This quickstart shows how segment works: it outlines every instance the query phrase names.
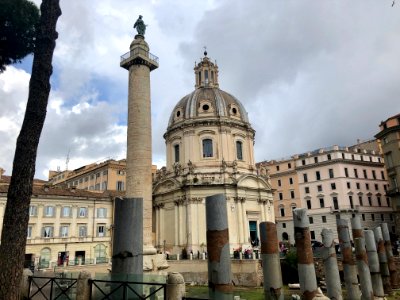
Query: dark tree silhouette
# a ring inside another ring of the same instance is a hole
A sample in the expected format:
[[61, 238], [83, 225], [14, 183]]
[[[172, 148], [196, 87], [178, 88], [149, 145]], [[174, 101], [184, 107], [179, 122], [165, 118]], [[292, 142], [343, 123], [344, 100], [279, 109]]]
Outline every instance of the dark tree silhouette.
[[32, 191], [38, 144], [45, 119], [50, 88], [50, 77], [52, 73], [52, 59], [57, 37], [56, 24], [61, 12], [58, 0], [43, 0], [41, 6], [41, 14], [36, 37], [31, 79], [29, 85], [29, 94], [23, 123], [17, 141], [13, 165], [12, 176], [9, 187], [1, 237], [0, 254], [0, 300], [19, 300], [20, 292], [20, 286], [22, 275], [29, 217], [29, 208]]
[[7, 65], [19, 62], [27, 55], [34, 51], [34, 47], [36, 34], [36, 30], [39, 20], [39, 10], [34, 3], [26, 0], [0, 0], [0, 72], [4, 71]]

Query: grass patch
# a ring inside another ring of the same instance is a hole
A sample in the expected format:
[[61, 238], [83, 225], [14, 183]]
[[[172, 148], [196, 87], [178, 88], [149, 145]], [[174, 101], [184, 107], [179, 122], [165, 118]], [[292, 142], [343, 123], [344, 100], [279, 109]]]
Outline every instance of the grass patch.
[[[238, 296], [239, 295], [241, 299], [252, 300], [260, 300], [264, 299], [264, 291], [262, 287], [234, 287], [233, 296]], [[189, 297], [204, 299], [208, 299], [208, 286], [186, 286], [186, 296]], [[285, 299], [291, 299], [290, 295], [295, 294], [300, 294], [300, 290], [289, 290], [285, 285], [284, 289]]]
[[[262, 287], [234, 287], [233, 295], [235, 296], [239, 295], [241, 299], [252, 300], [260, 300], [264, 299], [264, 291]], [[208, 286], [186, 286], [186, 296], [195, 298], [204, 299], [208, 299]], [[292, 294], [300, 294], [300, 290], [291, 290], [286, 286], [284, 286], [284, 291], [285, 299], [291, 299]], [[400, 300], [400, 291], [397, 290], [390, 296], [385, 299], [389, 300]], [[343, 290], [344, 297], [346, 295], [345, 290]], [[326, 295], [326, 290], [324, 294]]]

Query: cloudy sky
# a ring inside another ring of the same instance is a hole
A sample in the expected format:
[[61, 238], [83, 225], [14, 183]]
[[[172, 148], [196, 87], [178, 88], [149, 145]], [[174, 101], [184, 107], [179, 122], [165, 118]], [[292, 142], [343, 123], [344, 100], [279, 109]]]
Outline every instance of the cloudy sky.
[[[255, 153], [257, 161], [278, 158], [332, 145], [354, 145], [358, 139], [369, 140], [377, 133], [380, 121], [400, 112], [400, 1], [392, 7], [392, 0], [354, 0], [350, 1], [282, 0], [222, 0], [218, 1], [160, 0], [147, 1], [127, 0], [79, 1], [61, 1], [62, 14], [57, 25], [59, 36], [53, 61], [54, 70], [47, 116], [38, 151], [36, 178], [47, 179], [49, 169], [66, 169], [66, 157], [69, 156], [68, 169], [74, 169], [84, 164], [111, 158], [119, 159], [125, 157], [128, 72], [119, 67], [119, 56], [127, 52], [135, 33], [132, 27], [139, 14], [143, 15], [147, 27], [146, 36], [151, 52], [160, 58], [160, 67], [151, 73], [153, 140], [153, 162], [160, 167], [165, 163], [165, 144], [162, 136], [166, 129], [170, 112], [179, 100], [194, 89], [193, 65], [202, 58], [203, 46], [207, 46], [208, 56], [217, 60], [220, 72], [220, 88], [236, 96], [245, 106], [256, 134]], [[20, 64], [8, 67], [0, 76], [0, 97], [2, 104], [0, 111], [0, 165], [11, 175], [13, 155], [26, 104], [32, 57], [28, 57]]]

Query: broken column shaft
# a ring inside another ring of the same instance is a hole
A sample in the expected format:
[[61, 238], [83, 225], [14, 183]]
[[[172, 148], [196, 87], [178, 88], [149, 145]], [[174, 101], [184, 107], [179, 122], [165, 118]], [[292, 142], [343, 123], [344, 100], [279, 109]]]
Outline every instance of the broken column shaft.
[[278, 242], [276, 225], [272, 222], [261, 222], [259, 226], [260, 230], [261, 246], [261, 250], [262, 262], [264, 278], [264, 300], [284, 300], [284, 295], [282, 287], [282, 279], [280, 262]]
[[355, 261], [353, 257], [348, 224], [348, 221], [343, 219], [337, 219], [337, 229], [339, 237], [339, 240], [342, 257], [342, 261], [344, 276], [345, 284], [347, 292], [347, 299], [360, 299], [360, 291], [358, 285], [357, 272], [356, 265]]
[[382, 231], [380, 226], [376, 227], [373, 231], [374, 233], [375, 239], [379, 261], [384, 291], [387, 295], [392, 293], [392, 289], [390, 281], [390, 275], [389, 271], [388, 264], [384, 242], [382, 234]]
[[359, 237], [354, 239], [355, 246], [355, 250], [357, 262], [357, 267], [359, 276], [362, 295], [361, 296], [361, 300], [374, 300], [374, 296], [372, 286], [370, 271], [368, 264], [368, 260], [367, 255], [365, 248], [365, 243], [364, 238]]
[[398, 276], [399, 276], [397, 270], [396, 265], [394, 259], [392, 246], [390, 238], [389, 230], [387, 224], [388, 223], [382, 223], [381, 226], [384, 243], [386, 251], [387, 258], [389, 271], [390, 275], [390, 280], [392, 288], [396, 289], [399, 287]]
[[372, 230], [365, 230], [364, 233], [367, 253], [370, 271], [373, 291], [375, 297], [379, 298], [380, 297], [384, 297], [384, 293], [381, 275], [380, 270], [379, 260], [376, 246], [374, 234]]
[[324, 247], [322, 249], [322, 257], [324, 265], [325, 276], [327, 291], [327, 296], [331, 299], [342, 300], [342, 294], [340, 277], [337, 262], [336, 254], [334, 244], [334, 234], [332, 230], [324, 228], [321, 234]]
[[208, 265], [208, 271], [209, 293], [211, 299], [219, 299], [223, 300], [232, 298], [231, 271], [231, 265], [230, 256], [228, 223], [227, 214], [227, 206], [226, 199], [224, 194], [217, 194], [212, 196], [206, 197], [206, 221], [207, 231], [206, 235], [207, 239]]
[[309, 220], [307, 214], [307, 210], [304, 208], [293, 209], [294, 233], [297, 250], [298, 266], [298, 271], [300, 284], [300, 288], [304, 299], [307, 300], [312, 300], [317, 293], [317, 284], [313, 256], [309, 226]]

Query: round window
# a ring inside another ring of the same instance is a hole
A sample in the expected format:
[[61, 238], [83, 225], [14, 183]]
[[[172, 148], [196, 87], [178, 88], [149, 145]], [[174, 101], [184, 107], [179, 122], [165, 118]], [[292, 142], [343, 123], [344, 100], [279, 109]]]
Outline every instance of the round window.
[[180, 117], [181, 113], [180, 111], [177, 111], [176, 114], [177, 117]]
[[232, 113], [235, 114], [237, 113], [237, 109], [236, 108], [232, 108]]
[[202, 108], [203, 108], [204, 112], [205, 111], [209, 110], [209, 105], [208, 104], [204, 104]]

